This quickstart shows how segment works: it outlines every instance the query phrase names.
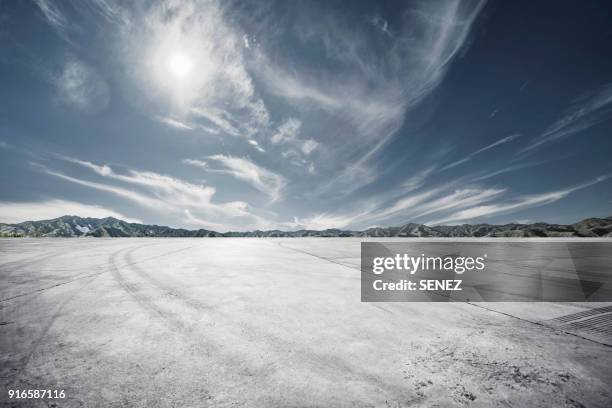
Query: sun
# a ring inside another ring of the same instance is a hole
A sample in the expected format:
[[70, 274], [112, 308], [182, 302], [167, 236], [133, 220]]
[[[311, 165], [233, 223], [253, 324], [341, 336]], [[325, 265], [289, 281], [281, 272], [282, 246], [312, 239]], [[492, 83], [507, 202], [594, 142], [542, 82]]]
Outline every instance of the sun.
[[172, 75], [177, 79], [182, 80], [188, 77], [191, 72], [193, 68], [192, 60], [185, 55], [181, 53], [175, 53], [169, 56], [168, 63], [168, 69], [171, 75]]

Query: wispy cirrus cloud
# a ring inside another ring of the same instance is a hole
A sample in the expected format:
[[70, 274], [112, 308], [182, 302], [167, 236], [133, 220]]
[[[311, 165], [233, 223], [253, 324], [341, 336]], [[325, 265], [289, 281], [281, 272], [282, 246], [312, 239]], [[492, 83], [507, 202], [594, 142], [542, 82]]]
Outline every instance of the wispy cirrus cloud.
[[419, 171], [402, 182], [400, 186], [399, 191], [403, 194], [413, 191], [423, 186], [427, 178], [437, 169], [437, 165], [433, 165], [423, 169]]
[[306, 139], [301, 145], [301, 147], [302, 153], [308, 156], [309, 155], [319, 146], [319, 143], [317, 142], [313, 139]]
[[275, 144], [284, 143], [295, 141], [298, 137], [302, 122], [296, 118], [288, 118], [285, 122], [278, 126], [277, 130], [270, 139], [271, 142]]
[[498, 140], [495, 142], [488, 145], [469, 154], [463, 158], [447, 165], [441, 168], [440, 171], [446, 170], [460, 165], [465, 163], [471, 160], [476, 156], [482, 153], [500, 145], [510, 142], [520, 137], [520, 134], [515, 134], [508, 136]]
[[170, 117], [166, 117], [158, 116], [156, 119], [161, 123], [162, 123], [170, 127], [175, 129], [187, 131], [194, 130], [194, 126], [188, 123], [180, 121], [176, 119]]
[[253, 146], [253, 148], [261, 153], [265, 153], [266, 152], [264, 148], [260, 147], [262, 146], [257, 141], [253, 139], [249, 139], [248, 141], [251, 146]]
[[367, 216], [369, 221], [383, 222], [394, 219], [403, 219], [403, 222], [422, 219], [422, 217], [432, 214], [443, 213], [453, 210], [487, 202], [499, 197], [507, 191], [504, 189], [471, 187], [457, 188], [461, 183], [460, 179], [452, 182], [413, 193], [410, 193], [394, 201], [382, 205], [374, 211], [370, 212]]
[[217, 135], [221, 132], [216, 127], [212, 127], [204, 125], [200, 123], [194, 123], [181, 120], [172, 117], [158, 116], [154, 118], [159, 122], [165, 125], [170, 128], [175, 129], [179, 131], [201, 131], [209, 135]]
[[483, 181], [489, 179], [496, 177], [496, 176], [512, 172], [531, 167], [539, 165], [545, 163], [540, 161], [538, 162], [532, 162], [520, 163], [508, 166], [491, 172], [487, 172], [486, 174], [476, 176], [470, 179], [473, 182]]
[[[220, 168], [214, 168], [209, 165], [205, 166], [197, 166], [204, 168], [208, 171], [229, 174], [236, 178], [249, 184], [256, 189], [268, 195], [272, 201], [278, 200], [281, 196], [281, 192], [286, 183], [285, 178], [256, 164], [247, 158], [219, 154], [208, 156], [207, 159], [220, 165]], [[194, 161], [188, 159], [185, 163], [194, 165]]]
[[458, 211], [441, 218], [427, 222], [430, 225], [435, 225], [447, 223], [452, 223], [460, 221], [467, 221], [497, 214], [506, 214], [533, 207], [545, 205], [553, 203], [566, 197], [576, 191], [581, 190], [599, 183], [609, 178], [609, 175], [603, 175], [582, 184], [564, 189], [551, 192], [520, 197], [511, 201], [507, 201], [486, 205], [481, 205]]
[[447, 214], [454, 210], [460, 209], [488, 202], [498, 198], [505, 193], [506, 189], [472, 187], [468, 188], [456, 188], [463, 180], [454, 180], [452, 182], [420, 190], [416, 187], [419, 191], [407, 190], [400, 198], [368, 200], [357, 205], [362, 209], [348, 210], [342, 213], [316, 213], [309, 217], [297, 218], [292, 225], [307, 226], [325, 226], [325, 228], [343, 228], [349, 226], [353, 228], [361, 228], [375, 224], [380, 225], [388, 224], [393, 220], [397, 226], [407, 222], [417, 221], [430, 214]]
[[407, 6], [399, 22], [392, 26], [381, 15], [374, 20], [363, 19], [361, 26], [330, 10], [317, 10], [317, 19], [309, 18], [315, 12], [308, 7], [296, 8], [298, 15], [286, 29], [295, 31], [306, 47], [320, 46], [330, 65], [343, 67], [337, 70], [321, 69], [325, 65], [317, 61], [316, 66], [298, 66], [267, 48], [265, 39], [255, 55], [253, 71], [269, 92], [288, 101], [303, 116], [316, 116], [317, 120], [302, 126], [305, 133], [321, 135], [317, 139], [336, 160], [316, 164], [327, 178], [327, 183], [318, 189], [320, 194], [347, 194], [376, 179], [379, 174], [369, 161], [389, 141], [403, 125], [406, 113], [431, 93], [443, 79], [450, 65], [465, 44], [473, 23], [485, 2], [465, 2], [453, 0], [433, 3], [420, 3]]
[[249, 138], [268, 127], [270, 121], [268, 109], [262, 99], [258, 95], [251, 77], [247, 70], [243, 52], [243, 34], [228, 23], [221, 4], [216, 1], [186, 1], [177, 2], [155, 2], [146, 4], [132, 18], [132, 23], [122, 31], [125, 64], [134, 72], [134, 78], [141, 86], [143, 92], [157, 110], [180, 112], [192, 125], [199, 124], [227, 134]]
[[607, 84], [601, 88], [598, 92], [584, 95], [575, 102], [573, 106], [566, 110], [561, 118], [546, 128], [544, 132], [533, 139], [523, 151], [528, 152], [541, 146], [581, 132], [607, 119], [612, 111], [612, 84]]
[[[327, 228], [361, 228], [373, 225], [389, 225], [391, 220], [393, 225], [401, 225], [407, 222], [419, 222], [429, 225], [450, 224], [503, 214], [508, 214], [529, 208], [551, 204], [564, 198], [575, 192], [592, 186], [609, 179], [611, 175], [603, 175], [576, 186], [546, 193], [530, 195], [513, 195], [508, 188], [484, 188], [476, 186], [459, 188], [457, 187], [466, 183], [466, 178], [457, 179], [445, 184], [411, 192], [399, 198], [365, 203], [359, 205], [366, 210], [349, 210], [342, 213], [316, 213], [309, 217], [297, 218], [288, 225], [305, 227], [309, 225]], [[425, 218], [435, 214], [435, 218]]]
[[[274, 5], [255, 6], [252, 13], [244, 14], [245, 9], [214, 1], [147, 2], [138, 6], [107, 0], [99, 0], [93, 7], [117, 32], [119, 61], [139, 92], [131, 101], [163, 125], [191, 135], [202, 129], [221, 136], [228, 135], [244, 140], [244, 147], [232, 151], [218, 145], [225, 161], [205, 160], [222, 166], [222, 170], [246, 182], [276, 201], [288, 178], [297, 186], [320, 180], [312, 194], [342, 196], [378, 179], [380, 172], [373, 159], [404, 124], [406, 113], [434, 91], [444, 78], [451, 64], [463, 48], [484, 1], [449, 0], [433, 3], [404, 4], [397, 12], [402, 18], [391, 19], [372, 8], [356, 18], [324, 4], [300, 4], [291, 9], [292, 18], [278, 20]], [[281, 160], [288, 165], [275, 166], [282, 174], [268, 175], [243, 167], [227, 168], [228, 158], [241, 158], [247, 148], [257, 150], [258, 159]], [[278, 40], [288, 37], [295, 38], [295, 52], [284, 54]], [[315, 53], [320, 60], [301, 58]]]
[[293, 149], [292, 155], [299, 155], [298, 151], [300, 151], [303, 155], [308, 156], [319, 146], [318, 142], [311, 138], [306, 139], [300, 136], [300, 131], [302, 124], [302, 122], [296, 118], [289, 118], [278, 127], [270, 139], [270, 143], [278, 145], [290, 145]]
[[208, 164], [206, 161], [197, 159], [183, 159], [182, 162], [189, 165], [202, 168], [204, 169], [208, 169]]
[[105, 109], [110, 100], [110, 91], [108, 86], [102, 77], [98, 74], [94, 68], [82, 61], [70, 55], [65, 62], [62, 71], [55, 81], [59, 96], [62, 101], [68, 105], [82, 112], [90, 114], [97, 113]]
[[33, 165], [46, 174], [53, 176], [72, 183], [108, 193], [130, 201], [142, 207], [165, 214], [173, 214], [184, 219], [185, 209], [200, 220], [208, 220], [217, 226], [223, 225], [222, 230], [228, 230], [232, 228], [245, 229], [243, 227], [256, 228], [266, 225], [264, 220], [251, 212], [248, 203], [241, 201], [235, 201], [216, 203], [214, 197], [216, 191], [214, 187], [193, 183], [170, 176], [148, 171], [142, 171], [130, 169], [122, 173], [117, 172], [108, 165], [100, 165], [84, 160], [66, 157], [62, 157], [63, 160], [89, 169], [108, 182], [89, 180], [81, 177], [77, 177], [36, 164]]
[[76, 28], [75, 24], [70, 22], [65, 14], [58, 5], [57, 3], [52, 0], [33, 0], [37, 5], [51, 27], [53, 28], [61, 34], [65, 34], [66, 31], [71, 30]]

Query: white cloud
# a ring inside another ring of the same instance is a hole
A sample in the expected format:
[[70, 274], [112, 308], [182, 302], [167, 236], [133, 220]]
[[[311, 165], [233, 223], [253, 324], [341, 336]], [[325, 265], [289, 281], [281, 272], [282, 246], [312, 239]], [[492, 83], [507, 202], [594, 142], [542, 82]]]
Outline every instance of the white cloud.
[[441, 171], [452, 168], [469, 161], [473, 159], [477, 155], [491, 149], [495, 147], [512, 141], [516, 139], [521, 136], [518, 134], [514, 134], [509, 136], [508, 136], [501, 139], [482, 148], [471, 153], [465, 157], [459, 160], [449, 164], [445, 166], [440, 169]]
[[390, 37], [393, 37], [394, 35], [389, 26], [389, 25], [388, 21], [378, 15], [375, 16], [369, 19], [369, 22], [381, 31], [381, 32]]
[[343, 228], [348, 227], [361, 229], [365, 225], [383, 225], [393, 221], [393, 225], [397, 225], [407, 222], [414, 222], [428, 215], [439, 214], [437, 218], [424, 223], [430, 225], [451, 224], [493, 215], [510, 213], [532, 207], [546, 205], [557, 201], [576, 191], [589, 187], [608, 179], [611, 175], [605, 175], [574, 187], [548, 193], [519, 197], [514, 199], [503, 197], [508, 193], [507, 189], [474, 187], [458, 189], [452, 187], [462, 183], [461, 178], [441, 186], [438, 186], [387, 202], [376, 201], [362, 202], [358, 206], [366, 209], [362, 211], [344, 211], [344, 213], [321, 213], [305, 218], [295, 218], [293, 222], [285, 225], [295, 228], [310, 228], [314, 229], [329, 228]]
[[157, 119], [160, 122], [170, 127], [180, 130], [184, 130], [187, 131], [192, 130], [195, 128], [193, 126], [187, 123], [168, 117], [164, 117], [158, 116]]
[[295, 140], [298, 136], [302, 123], [298, 119], [294, 118], [289, 118], [278, 127], [277, 131], [271, 138], [271, 142], [275, 144], [284, 143], [290, 142]]
[[[263, 219], [250, 212], [248, 203], [241, 201], [234, 201], [218, 203], [213, 201], [216, 189], [210, 186], [194, 184], [187, 181], [153, 172], [146, 171], [128, 170], [124, 173], [117, 173], [109, 165], [99, 165], [78, 159], [67, 158], [62, 159], [79, 165], [92, 170], [101, 177], [128, 185], [127, 187], [114, 184], [93, 181], [71, 176], [61, 172], [49, 169], [39, 164], [33, 164], [46, 174], [83, 186], [106, 192], [128, 200], [144, 207], [166, 215], [184, 216], [184, 211], [189, 210], [194, 216], [209, 219], [215, 219], [218, 224], [225, 226], [224, 230], [230, 229], [233, 225], [241, 230], [251, 227], [262, 225]], [[192, 160], [189, 164], [193, 164], [197, 161]]]
[[309, 163], [298, 150], [291, 148], [282, 152], [281, 151], [281, 156], [288, 161], [291, 165], [299, 167], [303, 167], [309, 165]]
[[[369, 89], [360, 82], [349, 82], [345, 79], [332, 82], [307, 76], [299, 77], [294, 73], [283, 72], [279, 66], [268, 66], [266, 61], [258, 66], [260, 75], [267, 85], [270, 91], [277, 95], [290, 100], [297, 106], [307, 110], [311, 109], [327, 111], [336, 116], [343, 122], [347, 123], [359, 134], [350, 136], [368, 139], [372, 137], [378, 138], [398, 130], [403, 121], [404, 111], [400, 86], [398, 83], [388, 84], [386, 88], [375, 90]], [[282, 134], [277, 134], [273, 141], [277, 143], [284, 139]]]
[[302, 151], [305, 155], [309, 155], [317, 148], [319, 144], [314, 140], [312, 139], [307, 139], [302, 145]]
[[285, 158], [290, 159], [292, 164], [300, 166], [308, 164], [308, 161], [304, 159], [304, 156], [309, 156], [320, 144], [312, 138], [304, 139], [300, 137], [300, 131], [302, 124], [302, 122], [296, 118], [289, 118], [279, 126], [270, 139], [272, 144], [281, 145], [287, 145], [292, 146], [280, 154]]
[[431, 214], [458, 208], [462, 208], [487, 202], [499, 196], [507, 190], [501, 189], [485, 189], [470, 188], [466, 189], [456, 190], [451, 193], [410, 210], [410, 215], [419, 218]]
[[39, 166], [45, 173], [76, 184], [102, 191], [108, 192], [133, 202], [142, 206], [151, 208], [160, 211], [167, 210], [168, 206], [164, 203], [153, 199], [147, 196], [133, 191], [129, 189], [118, 187], [102, 183], [94, 182], [70, 176], [63, 173], [48, 169], [43, 166]]
[[[369, 31], [343, 14], [311, 7], [295, 8], [296, 16], [288, 30], [297, 32], [304, 45], [310, 47], [321, 45], [326, 64], [317, 63], [310, 66], [296, 65], [292, 60], [276, 54], [273, 48], [266, 48], [266, 42], [255, 52], [254, 73], [270, 92], [288, 101], [295, 110], [300, 113], [305, 133], [317, 134], [317, 141], [325, 146], [334, 161], [327, 160], [318, 166], [329, 181], [319, 190], [318, 194], [347, 194], [379, 177], [370, 161], [394, 136], [404, 123], [406, 112], [416, 106], [435, 89], [444, 78], [450, 65], [465, 44], [472, 25], [484, 3], [450, 0], [439, 2], [422, 2], [402, 10], [400, 23], [391, 31], [388, 23], [382, 15], [364, 24], [374, 24], [384, 38], [368, 35]], [[316, 121], [305, 121], [303, 117], [317, 117]], [[342, 67], [334, 70], [329, 65]]]
[[471, 181], [481, 181], [495, 177], [499, 175], [531, 167], [545, 163], [541, 161], [539, 162], [534, 162], [522, 163], [506, 167], [492, 172], [488, 172], [484, 175], [473, 178]]
[[122, 214], [106, 208], [96, 205], [92, 205], [71, 201], [56, 199], [34, 202], [0, 202], [0, 222], [9, 223], [18, 223], [26, 221], [53, 219], [66, 215], [75, 215], [83, 217], [101, 218], [112, 217], [129, 222], [141, 223], [140, 220], [128, 217]]
[[262, 153], [265, 153], [265, 149], [262, 148], [256, 140], [252, 139], [251, 139], [248, 141], [251, 146], [252, 146], [258, 151]]
[[403, 193], [407, 193], [415, 190], [423, 186], [426, 179], [435, 171], [437, 166], [433, 165], [418, 172], [407, 179], [403, 182], [400, 187]]
[[522, 219], [518, 220], [512, 221], [512, 223], [519, 224], [532, 224], [534, 221], [530, 219]]
[[227, 112], [209, 107], [205, 109], [203, 108], [192, 108], [191, 113], [197, 117], [205, 119], [210, 125], [215, 127], [215, 133], [222, 132], [234, 136], [240, 136], [241, 134], [239, 130], [235, 127], [227, 117], [230, 116]]
[[124, 7], [125, 3], [120, 0], [90, 0], [89, 4], [90, 3], [94, 11], [98, 12], [101, 16], [111, 23], [117, 23], [121, 25], [126, 25], [130, 23], [131, 17], [129, 11]]
[[209, 166], [209, 171], [219, 172], [229, 174], [240, 180], [245, 181], [258, 190], [268, 195], [274, 201], [278, 200], [281, 196], [281, 191], [284, 187], [286, 183], [285, 179], [281, 176], [257, 165], [251, 161], [245, 158], [236, 157], [219, 154], [207, 157], [208, 159], [219, 163], [223, 169], [211, 169]]
[[195, 159], [185, 159], [181, 161], [185, 164], [191, 165], [193, 166], [207, 169], [208, 168], [208, 164], [206, 161]]
[[438, 187], [413, 195], [409, 195], [398, 200], [388, 207], [376, 211], [369, 215], [369, 219], [374, 220], [384, 220], [397, 215], [422, 203], [437, 195], [442, 189]]
[[[411, 5], [397, 13], [402, 16], [391, 28], [388, 15], [364, 16], [357, 26], [343, 14], [313, 5], [295, 7], [295, 20], [274, 21], [275, 15], [261, 21], [261, 9], [244, 16], [244, 10], [214, 0], [206, 1], [185, 0], [181, 1], [146, 3], [137, 8], [112, 2], [101, 7], [107, 16], [122, 15], [132, 23], [120, 25], [121, 55], [125, 68], [139, 84], [148, 103], [138, 100], [133, 103], [151, 110], [151, 115], [166, 118], [162, 123], [183, 130], [198, 129], [204, 126], [217, 132], [244, 138], [260, 153], [277, 153], [272, 145], [284, 145], [282, 151], [295, 151], [301, 159], [290, 158], [293, 163], [317, 169], [316, 175], [325, 179], [327, 188], [319, 188], [318, 193], [348, 193], [376, 179], [380, 174], [369, 161], [395, 134], [403, 124], [406, 112], [431, 93], [443, 79], [451, 63], [463, 47], [474, 21], [484, 2], [451, 0]], [[324, 60], [314, 64], [281, 54], [277, 41], [289, 32], [298, 36], [298, 46], [321, 55]], [[191, 68], [177, 76], [170, 63], [178, 56]], [[281, 107], [272, 117], [272, 121], [268, 106]], [[317, 18], [302, 12], [309, 8]], [[133, 10], [132, 15], [121, 8]]]
[[185, 210], [182, 218], [187, 224], [201, 228], [211, 229], [220, 232], [231, 231], [235, 231], [276, 229], [280, 227], [279, 225], [271, 222], [261, 217], [252, 214], [248, 217], [243, 217], [235, 223], [230, 225], [217, 222], [216, 218], [213, 217], [203, 218], [202, 215], [196, 216], [189, 210]]
[[408, 222], [416, 222], [428, 215], [437, 213], [448, 214], [453, 211], [489, 202], [502, 196], [508, 190], [497, 188], [488, 188], [472, 187], [456, 188], [464, 183], [464, 179], [460, 178], [447, 183], [424, 190], [413, 192], [419, 190], [423, 180], [433, 171], [434, 167], [423, 170], [409, 179], [403, 196], [390, 198], [382, 195], [374, 199], [368, 199], [357, 204], [357, 206], [366, 209], [361, 211], [349, 211], [349, 215], [343, 214], [322, 213], [321, 220], [338, 220], [337, 224], [341, 224], [340, 220], [347, 221], [346, 225], [350, 225], [354, 228], [375, 223], [379, 225], [388, 224], [398, 225]]
[[219, 129], [215, 127], [215, 128], [201, 124], [197, 124], [178, 120], [170, 117], [157, 116], [156, 118], [159, 122], [164, 124], [172, 128], [183, 131], [187, 131], [200, 130], [205, 132], [211, 134], [215, 135], [220, 133]]
[[612, 84], [608, 84], [595, 94], [583, 96], [569, 109], [564, 113], [563, 117], [558, 120], [547, 128], [542, 134], [532, 140], [530, 144], [523, 151], [528, 151], [549, 143], [583, 131], [595, 125], [605, 119], [606, 115], [610, 113], [612, 100]]
[[105, 109], [109, 102], [110, 98], [110, 91], [106, 83], [91, 66], [73, 57], [69, 57], [65, 62], [62, 72], [55, 82], [61, 100], [70, 106], [82, 112], [91, 114], [100, 112]]
[[[483, 3], [453, 0], [405, 6], [391, 21], [389, 15], [363, 16], [357, 21], [344, 13], [313, 4], [304, 7], [313, 11], [317, 18], [302, 14], [301, 5], [295, 5], [295, 19], [280, 19], [262, 30], [251, 27], [243, 8], [213, 0], [193, 1], [146, 2], [135, 6], [107, 0], [96, 0], [95, 6], [109, 22], [118, 21], [116, 55], [137, 86], [128, 99], [163, 125], [195, 135], [200, 130], [219, 133], [221, 137], [209, 139], [206, 149], [223, 153], [203, 160], [185, 159], [184, 163], [212, 171], [223, 172], [247, 183], [277, 201], [290, 178], [298, 188], [317, 186], [336, 197], [351, 192], [378, 178], [385, 171], [371, 161], [403, 125], [406, 114], [437, 87], [464, 45], [473, 23]], [[243, 201], [235, 206], [214, 203], [215, 189], [156, 173], [132, 170], [120, 171], [113, 167], [81, 161], [73, 162], [91, 170], [104, 179], [54, 171], [50, 174], [71, 182], [110, 193], [159, 211], [167, 211], [195, 222], [213, 220], [223, 224], [245, 215], [254, 224], [260, 223]], [[413, 209], [414, 197], [402, 197], [370, 215], [382, 218], [405, 214]], [[370, 216], [360, 211], [357, 215], [340, 217], [325, 212], [304, 219], [311, 225], [336, 225]], [[287, 160], [274, 167], [291, 175], [272, 172], [242, 157], [247, 148], [268, 154], [250, 153], [264, 165], [278, 158]], [[284, 55], [277, 41], [282, 42], [288, 32], [296, 39], [296, 51]], [[403, 195], [423, 186], [427, 174], [409, 181], [401, 190]], [[453, 190], [445, 192], [458, 201], [479, 195], [475, 191], [456, 198]], [[300, 56], [315, 54], [322, 60], [304, 59]], [[172, 64], [177, 58], [184, 63], [181, 69]], [[74, 91], [73, 101], [84, 100]], [[432, 193], [431, 200], [442, 200], [438, 195]], [[243, 140], [227, 140], [226, 134]], [[259, 19], [261, 13], [253, 12], [253, 19]], [[278, 15], [271, 13], [269, 19], [277, 19]], [[227, 212], [220, 217], [219, 213], [224, 207]], [[422, 212], [428, 210], [419, 203]]]
[[[122, 31], [125, 63], [150, 100], [159, 110], [178, 112], [195, 125], [198, 121], [221, 132], [249, 138], [269, 126], [269, 113], [264, 103], [258, 95], [246, 67], [243, 53], [245, 49], [243, 34], [227, 23], [221, 4], [215, 1], [184, 1], [151, 3], [144, 7], [128, 28]], [[180, 66], [173, 62], [180, 61]]]
[[609, 178], [609, 175], [604, 175], [596, 178], [580, 185], [562, 190], [547, 193], [525, 196], [511, 202], [506, 201], [494, 204], [477, 206], [456, 212], [438, 220], [427, 222], [427, 224], [432, 225], [470, 220], [493, 215], [510, 213], [528, 208], [550, 204], [566, 197], [573, 192], [586, 188], [601, 182]]
[[285, 224], [288, 227], [294, 229], [323, 230], [328, 229], [342, 229], [359, 219], [364, 214], [350, 215], [335, 215], [324, 213], [316, 214], [309, 217], [301, 218], [295, 217], [293, 221]]
[[77, 28], [74, 24], [70, 23], [65, 15], [54, 1], [50, 0], [33, 0], [37, 5], [50, 25], [61, 34], [62, 34], [71, 29]]
[[183, 212], [183, 221], [187, 224], [195, 226], [199, 228], [204, 228], [209, 230], [220, 231], [227, 231], [231, 228], [226, 224], [220, 223], [207, 219], [202, 218], [197, 216], [194, 216], [190, 210], [186, 209]]

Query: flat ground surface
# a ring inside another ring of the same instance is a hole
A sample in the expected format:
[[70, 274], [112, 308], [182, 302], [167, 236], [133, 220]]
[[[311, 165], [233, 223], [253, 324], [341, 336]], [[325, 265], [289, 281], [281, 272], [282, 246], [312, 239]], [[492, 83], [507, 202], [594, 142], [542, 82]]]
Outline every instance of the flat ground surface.
[[[359, 239], [6, 239], [0, 241], [0, 403], [9, 406], [108, 407], [303, 406], [367, 406], [386, 407], [425, 406], [612, 407], [612, 349], [608, 336], [582, 328], [580, 322], [610, 322], [609, 304], [499, 303], [360, 303]], [[65, 389], [65, 400], [17, 402], [7, 400], [7, 389]]]

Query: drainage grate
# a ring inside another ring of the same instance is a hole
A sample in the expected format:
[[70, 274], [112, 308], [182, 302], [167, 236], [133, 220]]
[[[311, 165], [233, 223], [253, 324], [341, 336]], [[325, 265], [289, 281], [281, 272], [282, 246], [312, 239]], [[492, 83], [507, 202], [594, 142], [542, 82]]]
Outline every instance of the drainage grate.
[[605, 334], [612, 335], [612, 313], [608, 313], [582, 320], [575, 322], [568, 323], [567, 326], [572, 329], [581, 330], [587, 330], [601, 333]]
[[563, 330], [569, 332], [586, 336], [588, 338], [593, 338], [606, 343], [612, 345], [612, 305], [603, 307], [586, 310], [548, 320], [544, 323]]
[[590, 309], [572, 314], [567, 315], [558, 317], [550, 320], [552, 322], [561, 323], [565, 323], [574, 321], [579, 320], [584, 318], [609, 312], [612, 312], [612, 306], [607, 306], [605, 307]]

